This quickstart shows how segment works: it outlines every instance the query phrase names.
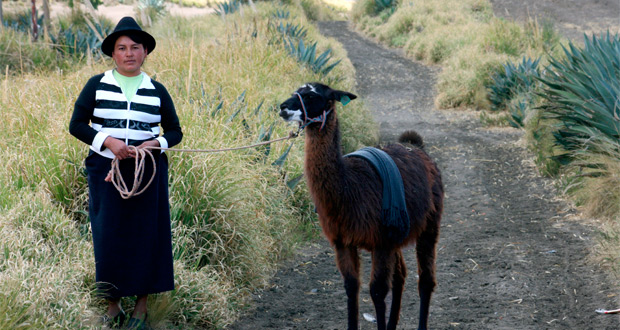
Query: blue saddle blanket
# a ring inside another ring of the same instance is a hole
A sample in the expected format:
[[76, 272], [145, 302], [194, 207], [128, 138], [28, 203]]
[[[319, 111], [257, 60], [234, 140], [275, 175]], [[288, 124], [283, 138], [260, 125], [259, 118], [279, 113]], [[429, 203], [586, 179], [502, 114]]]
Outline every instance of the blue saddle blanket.
[[403, 181], [399, 170], [392, 158], [385, 152], [379, 149], [371, 147], [366, 147], [348, 154], [344, 157], [358, 157], [367, 161], [375, 168], [381, 179], [383, 184], [382, 207], [381, 211], [383, 224], [387, 227], [389, 237], [395, 241], [400, 242], [408, 236], [410, 228], [410, 222], [406, 206]]

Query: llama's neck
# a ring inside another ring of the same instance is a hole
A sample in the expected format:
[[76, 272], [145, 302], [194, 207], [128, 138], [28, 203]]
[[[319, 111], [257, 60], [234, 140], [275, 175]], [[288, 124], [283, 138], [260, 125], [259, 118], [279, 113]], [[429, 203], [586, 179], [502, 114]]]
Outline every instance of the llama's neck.
[[337, 116], [334, 110], [328, 117], [325, 126], [322, 130], [319, 129], [320, 125], [312, 125], [307, 128], [306, 133], [305, 172], [310, 190], [315, 200], [316, 206], [320, 208], [322, 203], [333, 203], [342, 198], [342, 192], [345, 186], [346, 177], [340, 142], [340, 135]]

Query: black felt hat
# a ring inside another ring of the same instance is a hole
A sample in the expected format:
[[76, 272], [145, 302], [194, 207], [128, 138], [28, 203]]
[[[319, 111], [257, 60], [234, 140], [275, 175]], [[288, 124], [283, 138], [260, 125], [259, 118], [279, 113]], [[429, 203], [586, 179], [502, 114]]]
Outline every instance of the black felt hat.
[[125, 35], [130, 36], [137, 35], [142, 39], [142, 43], [147, 50], [147, 54], [150, 54], [156, 46], [156, 41], [151, 35], [144, 31], [143, 31], [134, 18], [128, 16], [122, 18], [116, 26], [113, 32], [106, 37], [101, 45], [101, 49], [103, 53], [111, 57], [113, 52], [116, 40], [121, 36]]

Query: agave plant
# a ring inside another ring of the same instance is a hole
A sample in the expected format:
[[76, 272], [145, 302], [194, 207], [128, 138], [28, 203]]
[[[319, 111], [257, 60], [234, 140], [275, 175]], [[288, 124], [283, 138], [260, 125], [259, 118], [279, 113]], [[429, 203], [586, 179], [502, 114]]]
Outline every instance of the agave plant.
[[241, 1], [239, 0], [228, 0], [230, 1], [219, 3], [218, 5], [216, 10], [215, 8], [215, 13], [220, 16], [223, 16], [234, 13], [240, 9], [241, 5]]
[[376, 12], [379, 13], [388, 10], [390, 15], [396, 10], [397, 2], [397, 0], [375, 0], [375, 4]]
[[141, 23], [146, 26], [151, 26], [153, 22], [162, 17], [166, 14], [166, 9], [164, 0], [138, 0], [137, 11], [138, 17]]
[[102, 38], [112, 32], [112, 26], [110, 22], [96, 20], [89, 25], [85, 24], [81, 26], [70, 24], [67, 25], [62, 21], [59, 29], [55, 35], [50, 32], [49, 36], [54, 46], [61, 54], [65, 55], [81, 57], [83, 55], [88, 53], [101, 55], [99, 50], [103, 39]]
[[292, 24], [288, 22], [284, 25], [281, 21], [276, 27], [276, 30], [282, 34], [285, 38], [287, 36], [296, 39], [306, 38], [307, 31], [304, 27], [299, 24]]
[[273, 17], [277, 19], [287, 19], [290, 17], [290, 13], [291, 12], [280, 9], [278, 9], [273, 13]]
[[540, 83], [537, 79], [540, 75], [540, 69], [538, 66], [540, 58], [533, 60], [528, 57], [524, 57], [521, 63], [517, 66], [510, 62], [503, 65], [503, 70], [495, 74], [491, 78], [491, 84], [486, 87], [489, 91], [488, 98], [491, 103], [492, 110], [503, 110], [517, 94], [524, 92], [529, 92], [536, 88]]
[[306, 65], [314, 72], [319, 74], [326, 75], [337, 65], [339, 64], [341, 60], [339, 60], [328, 65], [328, 63], [331, 58], [331, 49], [328, 49], [318, 56], [316, 56], [316, 49], [317, 43], [315, 42], [309, 45], [305, 45], [302, 38], [296, 42], [290, 38], [285, 38], [285, 47], [293, 57], [294, 57], [301, 63]]
[[556, 143], [567, 152], [557, 159], [563, 163], [569, 163], [577, 157], [586, 154], [609, 154], [608, 150], [620, 151], [620, 78], [620, 39], [617, 33], [611, 36], [609, 32], [599, 38], [585, 36], [585, 47], [581, 49], [569, 42], [568, 48], [563, 47], [566, 59], [551, 59], [549, 73], [539, 80], [544, 83], [544, 91], [537, 94], [546, 101], [542, 107], [545, 116], [558, 122], [558, 128], [554, 135]]
[[[3, 18], [2, 23], [5, 27], [8, 27], [18, 31], [26, 33], [30, 33], [32, 22], [30, 9], [24, 11], [6, 14], [5, 13]], [[39, 26], [43, 25], [43, 15], [37, 16], [37, 23]]]

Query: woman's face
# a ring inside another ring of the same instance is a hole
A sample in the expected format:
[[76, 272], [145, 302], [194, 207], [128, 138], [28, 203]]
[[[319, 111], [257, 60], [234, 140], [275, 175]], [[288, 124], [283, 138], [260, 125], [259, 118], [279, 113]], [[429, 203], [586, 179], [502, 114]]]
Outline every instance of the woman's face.
[[121, 74], [129, 77], [136, 76], [141, 73], [140, 69], [147, 55], [147, 51], [142, 44], [138, 44], [127, 36], [121, 36], [116, 40], [112, 55], [117, 67], [117, 71]]

